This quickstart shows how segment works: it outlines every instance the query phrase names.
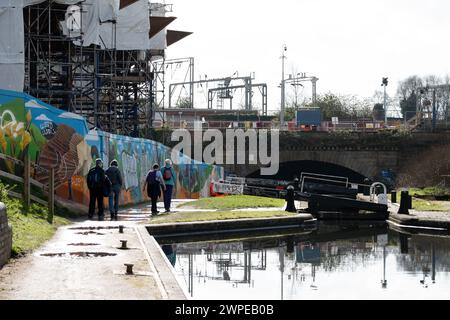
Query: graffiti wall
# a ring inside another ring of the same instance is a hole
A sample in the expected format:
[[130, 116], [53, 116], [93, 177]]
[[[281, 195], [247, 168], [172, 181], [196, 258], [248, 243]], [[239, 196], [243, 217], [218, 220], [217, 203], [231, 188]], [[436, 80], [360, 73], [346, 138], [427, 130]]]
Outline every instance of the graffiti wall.
[[[34, 134], [37, 134], [37, 129], [32, 123], [31, 116], [25, 112], [24, 102], [21, 96], [18, 94], [0, 91], [0, 153], [6, 154], [15, 158], [23, 160], [26, 153], [31, 150], [35, 150], [38, 148], [39, 138], [35, 139], [32, 138]], [[0, 159], [0, 165], [3, 170], [13, 174], [21, 176], [23, 173], [23, 168], [20, 166], [16, 166], [13, 161], [8, 161], [4, 159]]]
[[[171, 157], [171, 149], [154, 141], [110, 134], [96, 130], [89, 130], [86, 122], [83, 117], [57, 109], [26, 94], [0, 90], [0, 152], [22, 159], [27, 151], [32, 161], [47, 169], [55, 167], [55, 179], [57, 196], [88, 205], [89, 198], [86, 183], [86, 177], [90, 168], [94, 166], [96, 158], [101, 158], [106, 166], [113, 160], [117, 160], [124, 179], [123, 191], [121, 195], [122, 204], [133, 204], [149, 200], [142, 189], [148, 172], [155, 162], [162, 165], [166, 159]], [[210, 182], [223, 178], [223, 168], [200, 163], [179, 154], [179, 165], [174, 167], [177, 174], [176, 198], [199, 198], [208, 196]], [[48, 183], [48, 175], [37, 171], [33, 173], [35, 179], [43, 183]], [[0, 165], [12, 172], [17, 169], [4, 161]]]

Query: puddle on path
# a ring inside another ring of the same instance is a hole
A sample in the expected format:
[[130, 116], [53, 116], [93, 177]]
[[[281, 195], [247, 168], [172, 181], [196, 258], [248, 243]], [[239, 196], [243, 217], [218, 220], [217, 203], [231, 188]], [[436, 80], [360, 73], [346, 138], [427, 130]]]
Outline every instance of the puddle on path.
[[72, 256], [85, 258], [94, 257], [107, 257], [114, 256], [118, 255], [113, 253], [97, 252], [73, 252], [69, 253], [49, 253], [41, 254], [41, 256], [48, 257], [57, 257]]
[[119, 226], [111, 226], [109, 227], [79, 227], [69, 228], [69, 230], [106, 230], [119, 229]]
[[82, 235], [105, 235], [102, 233], [100, 233], [92, 231], [87, 231], [89, 232], [79, 232], [75, 234]]

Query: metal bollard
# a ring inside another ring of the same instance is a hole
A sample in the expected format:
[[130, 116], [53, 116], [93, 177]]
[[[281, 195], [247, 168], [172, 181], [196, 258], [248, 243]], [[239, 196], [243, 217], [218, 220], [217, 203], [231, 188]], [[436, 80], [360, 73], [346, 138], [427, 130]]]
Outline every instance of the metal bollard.
[[122, 244], [121, 249], [127, 249], [127, 240], [120, 240]]
[[132, 275], [133, 273], [133, 266], [135, 265], [131, 264], [125, 264], [126, 268], [126, 274], [128, 275]]
[[412, 200], [412, 196], [410, 195], [408, 195], [408, 209], [412, 210], [413, 209]]
[[287, 191], [286, 199], [287, 205], [286, 211], [288, 212], [295, 213], [297, 212], [297, 210], [295, 206], [295, 196], [294, 191], [295, 193], [295, 189], [292, 185], [288, 186]]
[[397, 202], [397, 193], [396, 191], [392, 191], [391, 194], [391, 202], [394, 204], [398, 203]]
[[409, 215], [409, 211], [411, 200], [411, 198], [408, 191], [403, 191], [401, 192], [401, 196], [400, 207], [398, 213], [399, 214]]
[[125, 226], [121, 225], [119, 227], [119, 233], [123, 234], [124, 232], [124, 227]]

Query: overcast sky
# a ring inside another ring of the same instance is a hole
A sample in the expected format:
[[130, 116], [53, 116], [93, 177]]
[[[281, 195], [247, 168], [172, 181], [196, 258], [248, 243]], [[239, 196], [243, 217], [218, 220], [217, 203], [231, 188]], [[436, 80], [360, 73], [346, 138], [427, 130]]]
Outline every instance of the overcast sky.
[[[196, 79], [202, 74], [207, 74], [209, 78], [230, 76], [237, 70], [241, 77], [255, 71], [257, 82], [266, 82], [269, 86], [269, 109], [276, 110], [280, 105], [281, 55], [283, 43], [287, 45], [286, 74], [294, 70], [318, 76], [318, 93], [356, 94], [367, 97], [372, 96], [375, 90], [381, 90], [381, 77], [386, 76], [390, 77], [389, 95], [395, 95], [398, 81], [412, 74], [424, 75], [433, 74], [443, 76], [450, 73], [449, 37], [450, 25], [450, 0], [281, 0], [275, 1], [257, 0], [167, 0], [166, 3], [172, 3], [174, 11], [171, 15], [179, 18], [170, 25], [170, 29], [195, 32], [191, 36], [170, 47], [168, 51], [168, 58], [195, 57]], [[305, 94], [309, 93], [310, 88], [305, 88]]]

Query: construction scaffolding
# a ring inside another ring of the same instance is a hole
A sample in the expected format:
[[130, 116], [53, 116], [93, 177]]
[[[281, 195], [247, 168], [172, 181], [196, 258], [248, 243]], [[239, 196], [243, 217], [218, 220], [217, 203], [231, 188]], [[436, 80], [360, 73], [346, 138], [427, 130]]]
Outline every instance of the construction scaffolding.
[[414, 130], [415, 129], [429, 130], [434, 131], [438, 129], [443, 129], [447, 130], [450, 126], [450, 110], [449, 106], [450, 98], [450, 84], [445, 84], [441, 85], [432, 85], [421, 88], [418, 88], [418, 98], [416, 101], [416, 115], [408, 122], [415, 122]]
[[[193, 108], [194, 94], [194, 57], [187, 57], [189, 58], [167, 59], [163, 58], [155, 61], [152, 64], [152, 70], [154, 74], [153, 90], [154, 96], [154, 110], [160, 110], [164, 111], [166, 104], [166, 95], [168, 78], [172, 80], [175, 74], [179, 74], [185, 83], [189, 81], [188, 85], [182, 87], [178, 94], [176, 105], [185, 108]], [[165, 120], [163, 111], [161, 113], [161, 118]], [[170, 77], [166, 76], [170, 72]]]
[[[251, 75], [244, 77], [231, 77], [208, 79], [193, 81], [191, 76], [190, 81], [186, 81], [175, 83], [171, 83], [169, 86], [168, 99], [168, 108], [179, 107], [180, 95], [176, 93], [182, 88], [189, 86], [191, 93], [187, 101], [189, 102], [189, 108], [195, 108], [196, 105], [194, 100], [193, 87], [194, 85], [207, 86], [211, 83], [216, 87], [209, 89], [207, 87], [207, 108], [210, 109], [224, 110], [224, 100], [229, 100], [230, 104], [229, 110], [233, 110], [233, 104], [234, 92], [237, 90], [242, 90], [244, 95], [245, 100], [242, 109], [248, 111], [255, 110], [253, 103], [254, 88], [258, 88], [262, 98], [261, 103], [261, 111], [263, 115], [267, 114], [267, 84], [253, 84], [254, 74]], [[217, 101], [216, 108], [213, 107], [215, 98]], [[233, 85], [237, 81], [244, 84]], [[175, 106], [173, 103], [175, 99]]]
[[[154, 60], [164, 58], [165, 52], [159, 48], [148, 50], [118, 50], [117, 29], [117, 20], [111, 19], [100, 21], [100, 27], [107, 31], [107, 39], [102, 38], [102, 33], [99, 37], [101, 43], [88, 45], [84, 43], [83, 17], [90, 4], [86, 0], [80, 1], [75, 5], [61, 4], [54, 0], [50, 0], [24, 8], [25, 52], [25, 78], [24, 91], [33, 96], [55, 107], [84, 116], [91, 128], [97, 128], [107, 132], [135, 137], [148, 137], [152, 125], [155, 82]], [[164, 17], [157, 16], [160, 26], [152, 27], [153, 34], [162, 30], [174, 19], [161, 22]], [[164, 11], [166, 4], [151, 4], [149, 8], [149, 17], [154, 10]], [[72, 21], [72, 25], [67, 25], [68, 35], [60, 23]], [[129, 6], [138, 1], [129, 1], [124, 5], [121, 0], [120, 7]], [[171, 12], [171, 5], [167, 5], [167, 10]]]
[[246, 91], [246, 96], [247, 96], [245, 110], [252, 110], [253, 105], [249, 104], [252, 100], [253, 93], [252, 89], [257, 88], [261, 95], [262, 100], [261, 102], [262, 110], [261, 108], [262, 115], [266, 116], [268, 108], [267, 107], [267, 84], [256, 84], [244, 85], [230, 86], [226, 84], [219, 84], [219, 88], [213, 88], [208, 90], [208, 109], [213, 109], [213, 102], [217, 95], [217, 104], [216, 108], [219, 110], [224, 110], [224, 100], [229, 100], [229, 109], [233, 111], [233, 94], [235, 90], [242, 89]]

